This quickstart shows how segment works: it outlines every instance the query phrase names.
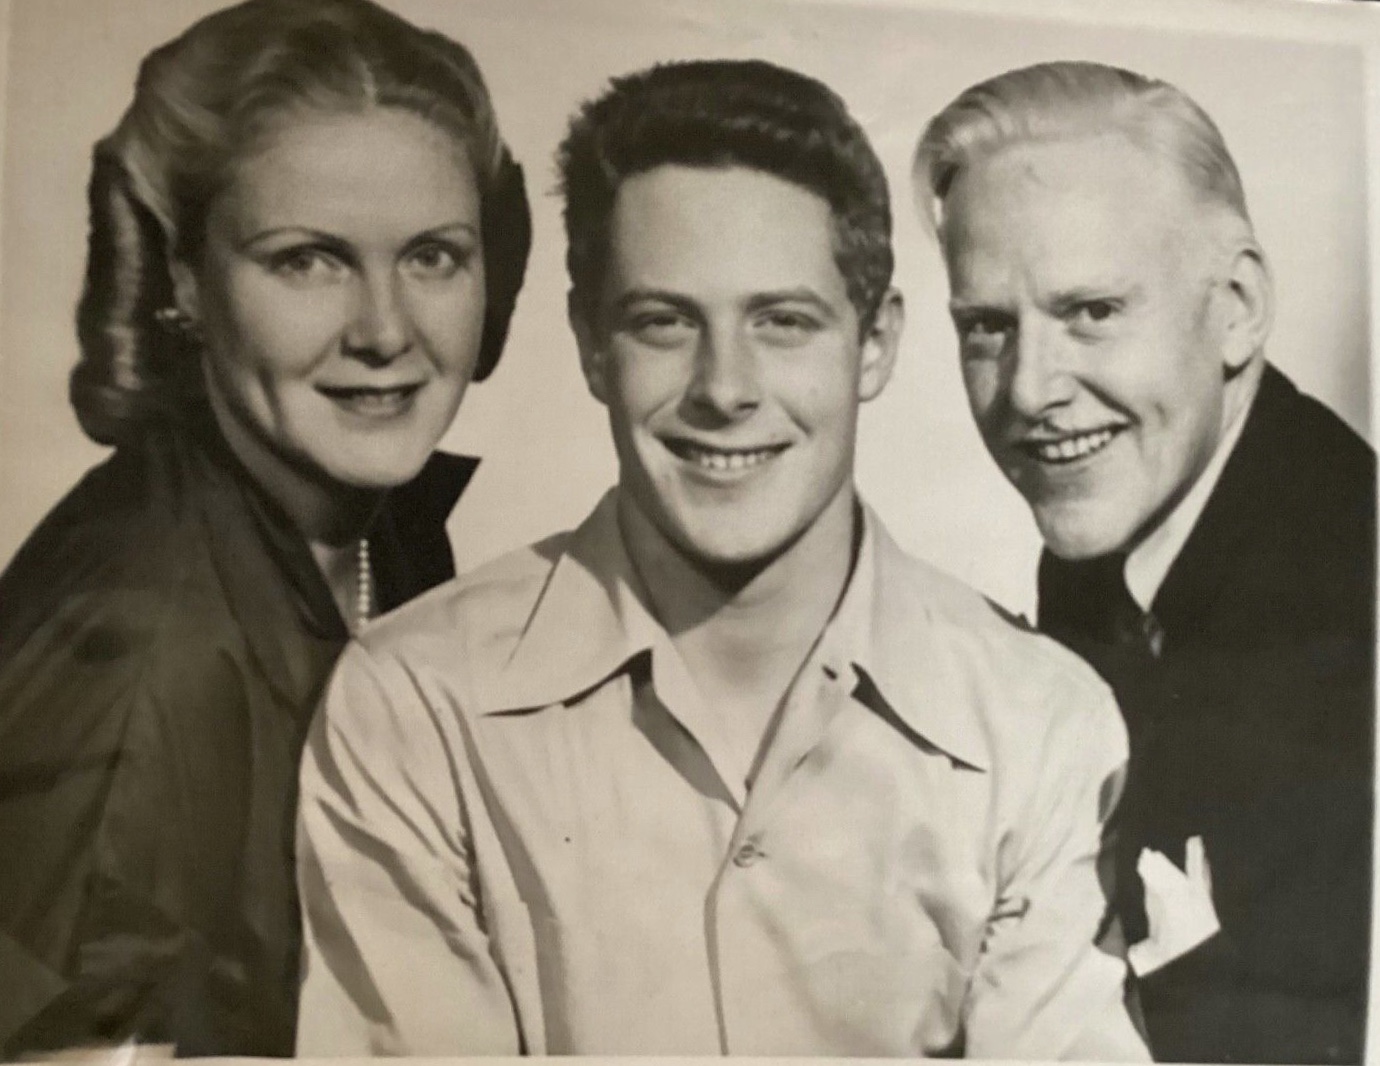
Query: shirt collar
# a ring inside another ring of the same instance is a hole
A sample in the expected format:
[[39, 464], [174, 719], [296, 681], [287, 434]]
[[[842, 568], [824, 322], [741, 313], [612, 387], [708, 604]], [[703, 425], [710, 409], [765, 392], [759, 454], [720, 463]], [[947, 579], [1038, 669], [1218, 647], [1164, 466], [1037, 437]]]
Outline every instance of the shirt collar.
[[[973, 709], [972, 699], [939, 629], [954, 623], [935, 609], [952, 594], [948, 579], [904, 554], [869, 507], [863, 506], [860, 551], [848, 586], [821, 639], [817, 654], [823, 667], [845, 677], [850, 671], [859, 682], [856, 694], [867, 704], [873, 695], [885, 705], [871, 710], [893, 716], [914, 736], [966, 765], [985, 769], [988, 748]], [[494, 680], [495, 689], [483, 703], [491, 714], [563, 703], [599, 685], [633, 658], [664, 643], [665, 632], [650, 612], [616, 520], [617, 490], [611, 490], [585, 522], [575, 530], [557, 558], [509, 660]]]
[[507, 664], [497, 674], [485, 706], [492, 713], [547, 706], [572, 699], [601, 683], [635, 656], [653, 647], [662, 631], [645, 605], [636, 573], [625, 547], [617, 517], [617, 489], [612, 489], [603, 498], [592, 513], [570, 536], [556, 559]]
[[388, 491], [386, 505], [402, 529], [408, 531], [415, 527], [430, 529], [445, 524], [480, 463], [479, 458], [439, 451], [431, 453], [421, 470], [413, 479]]
[[1194, 484], [1167, 517], [1128, 555], [1124, 573], [1127, 589], [1142, 611], [1150, 611], [1156, 596], [1176, 558], [1182, 549], [1208, 502], [1225, 466], [1241, 435], [1255, 395], [1254, 391], [1232, 420], [1207, 465]]
[[453, 551], [446, 529], [447, 520], [479, 464], [479, 459], [437, 451], [432, 453], [416, 478], [389, 491], [367, 534], [372, 561], [375, 590], [381, 612], [387, 612], [455, 575]]
[[[841, 673], [850, 669], [859, 682], [855, 695], [875, 711], [894, 716], [914, 737], [942, 751], [946, 756], [977, 769], [987, 768], [988, 746], [958, 664], [953, 659], [953, 646], [943, 629], [964, 623], [944, 607], [954, 594], [956, 582], [902, 551], [870, 506], [862, 505], [862, 542], [849, 584], [820, 645], [825, 668]], [[962, 587], [959, 594], [979, 602], [978, 594]], [[885, 706], [872, 705], [879, 698]]]

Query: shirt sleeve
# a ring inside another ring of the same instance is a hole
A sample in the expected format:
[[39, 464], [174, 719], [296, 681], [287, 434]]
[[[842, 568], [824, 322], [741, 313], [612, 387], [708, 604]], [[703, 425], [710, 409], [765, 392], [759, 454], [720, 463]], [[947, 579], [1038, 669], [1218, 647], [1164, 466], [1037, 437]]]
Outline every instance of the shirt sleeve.
[[486, 932], [461, 787], [466, 757], [453, 706], [432, 706], [403, 664], [353, 644], [340, 661], [309, 739], [302, 768], [297, 858], [304, 931], [304, 977], [299, 1008], [298, 1055], [514, 1055], [522, 1051], [516, 1015]]
[[1063, 687], [1042, 743], [1037, 746], [1036, 782], [1022, 806], [1025, 813], [1019, 828], [1003, 844], [1001, 885], [970, 994], [965, 1050], [968, 1057], [1136, 1061], [1150, 1058], [1130, 1008], [1128, 973], [1119, 929], [1110, 921], [1114, 843], [1111, 820], [1124, 783], [1127, 743], [1121, 716], [1107, 689], [1085, 683]]

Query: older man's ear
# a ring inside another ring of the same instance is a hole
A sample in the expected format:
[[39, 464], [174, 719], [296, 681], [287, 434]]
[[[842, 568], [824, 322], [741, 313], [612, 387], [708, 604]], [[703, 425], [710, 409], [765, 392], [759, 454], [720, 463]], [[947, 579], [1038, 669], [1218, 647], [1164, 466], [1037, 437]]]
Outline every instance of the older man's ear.
[[1222, 283], [1227, 304], [1223, 326], [1223, 366], [1228, 379], [1245, 368], [1262, 350], [1273, 323], [1274, 305], [1273, 281], [1268, 263], [1262, 250], [1252, 242], [1239, 248], [1234, 252]]

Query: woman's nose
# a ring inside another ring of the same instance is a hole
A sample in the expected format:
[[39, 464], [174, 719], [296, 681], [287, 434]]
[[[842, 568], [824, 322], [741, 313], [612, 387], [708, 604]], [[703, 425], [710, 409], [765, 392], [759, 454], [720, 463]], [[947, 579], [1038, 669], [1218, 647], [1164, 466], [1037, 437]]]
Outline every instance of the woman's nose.
[[365, 276], [360, 279], [352, 315], [344, 333], [343, 342], [346, 353], [363, 359], [384, 363], [389, 362], [408, 351], [412, 344], [412, 326], [405, 301], [396, 278], [391, 275]]

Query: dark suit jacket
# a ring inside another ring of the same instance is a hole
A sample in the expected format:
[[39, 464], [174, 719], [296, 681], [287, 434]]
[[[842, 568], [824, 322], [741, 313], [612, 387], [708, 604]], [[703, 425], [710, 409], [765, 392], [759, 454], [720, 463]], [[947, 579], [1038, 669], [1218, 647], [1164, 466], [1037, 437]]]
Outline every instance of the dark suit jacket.
[[[298, 760], [319, 692], [348, 634], [306, 543], [236, 462], [205, 410], [148, 431], [93, 471], [44, 520], [0, 578], [0, 1059], [34, 1050], [126, 1039], [173, 1044], [183, 1054], [292, 1055], [300, 942], [293, 850]], [[454, 573], [444, 522], [475, 461], [437, 453], [416, 480], [393, 493], [369, 535], [381, 605], [396, 605]]]
[[[1370, 911], [1375, 625], [1375, 461], [1373, 451], [1334, 415], [1268, 366], [1242, 434], [1200, 518], [1151, 607], [1165, 635], [1159, 658], [1135, 663], [1093, 638], [1071, 598], [1071, 566], [1045, 553], [1039, 570], [1041, 626], [1085, 655], [1110, 681], [1126, 716], [1132, 751], [1122, 828], [1122, 875], [1126, 877], [1141, 846], [1159, 848], [1182, 865], [1186, 838], [1204, 836], [1222, 933], [1140, 984], [1151, 1050], [1165, 1060], [1288, 1062], [1359, 1062], [1364, 1032]], [[1134, 876], [1120, 904], [1131, 940], [1145, 920]]]

